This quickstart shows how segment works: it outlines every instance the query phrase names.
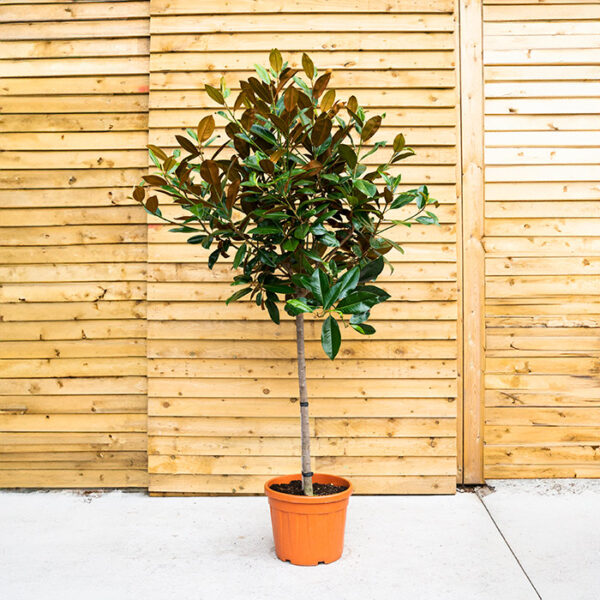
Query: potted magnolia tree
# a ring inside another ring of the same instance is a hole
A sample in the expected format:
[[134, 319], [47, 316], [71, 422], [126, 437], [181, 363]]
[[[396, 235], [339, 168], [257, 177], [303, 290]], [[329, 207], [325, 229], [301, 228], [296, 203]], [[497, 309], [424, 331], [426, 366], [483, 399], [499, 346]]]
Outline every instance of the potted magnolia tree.
[[[331, 72], [319, 74], [309, 56], [303, 54], [301, 71], [289, 67], [277, 49], [270, 52], [268, 68], [256, 65], [257, 76], [240, 82], [241, 90], [233, 102], [223, 79], [219, 88], [205, 86], [207, 94], [220, 108], [215, 114], [224, 121], [224, 135], [215, 134], [215, 118], [211, 115], [202, 119], [195, 130], [187, 129], [188, 136], [175, 136], [180, 148], [170, 153], [150, 144], [150, 156], [158, 170], [133, 189], [133, 196], [149, 213], [177, 226], [170, 231], [191, 235], [186, 241], [209, 250], [208, 267], [230, 258], [234, 291], [225, 303], [248, 299], [267, 311], [273, 323], [279, 324], [282, 309], [295, 319], [301, 427], [301, 475], [278, 476], [264, 484], [269, 497], [277, 555], [298, 565], [338, 560], [342, 553], [346, 506], [352, 490], [351, 482], [340, 477], [312, 473], [311, 467], [308, 394], [304, 340], [304, 315], [309, 314], [322, 320], [321, 340], [324, 353], [333, 360], [341, 347], [341, 327], [350, 327], [362, 335], [372, 335], [376, 330], [367, 323], [371, 309], [391, 296], [373, 283], [384, 269], [387, 252], [403, 249], [387, 235], [395, 225], [437, 224], [436, 216], [427, 210], [435, 201], [429, 197], [427, 188], [401, 189], [401, 176], [395, 172], [394, 164], [414, 154], [399, 133], [388, 152], [384, 141], [373, 142], [384, 115], [367, 116], [353, 95], [347, 101], [337, 100], [335, 91], [329, 88]], [[170, 219], [162, 214], [156, 191], [181, 208], [181, 215]], [[385, 151], [389, 159], [375, 166], [366, 160]]]

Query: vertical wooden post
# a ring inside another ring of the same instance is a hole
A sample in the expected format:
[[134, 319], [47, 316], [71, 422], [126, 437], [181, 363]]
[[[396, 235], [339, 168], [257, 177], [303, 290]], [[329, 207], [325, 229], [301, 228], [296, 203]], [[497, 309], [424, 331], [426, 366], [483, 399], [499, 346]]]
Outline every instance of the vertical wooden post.
[[483, 239], [484, 233], [484, 144], [483, 35], [482, 0], [459, 0], [461, 134], [462, 196], [462, 294], [463, 352], [463, 481], [468, 484], [483, 483], [483, 418], [485, 347], [485, 322], [484, 315], [485, 293], [485, 273]]

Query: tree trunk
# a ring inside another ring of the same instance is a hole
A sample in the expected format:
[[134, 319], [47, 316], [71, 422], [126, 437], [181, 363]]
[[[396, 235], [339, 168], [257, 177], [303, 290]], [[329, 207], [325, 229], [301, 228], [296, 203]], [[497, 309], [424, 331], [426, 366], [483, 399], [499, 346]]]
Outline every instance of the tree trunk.
[[303, 490], [305, 495], [309, 496], [313, 496], [313, 490], [310, 449], [310, 434], [309, 411], [306, 380], [306, 366], [305, 353], [304, 330], [304, 315], [300, 314], [296, 316], [296, 332], [298, 373], [300, 404], [301, 426], [302, 477]]

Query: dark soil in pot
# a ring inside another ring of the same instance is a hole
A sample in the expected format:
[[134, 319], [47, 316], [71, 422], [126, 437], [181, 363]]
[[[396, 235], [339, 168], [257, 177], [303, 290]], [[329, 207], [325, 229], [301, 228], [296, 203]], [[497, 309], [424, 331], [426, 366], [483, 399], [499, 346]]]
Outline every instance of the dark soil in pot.
[[[301, 480], [293, 480], [288, 483], [282, 484], [273, 484], [269, 487], [274, 491], [286, 494], [300, 496], [304, 496]], [[313, 483], [313, 490], [314, 496], [325, 496], [339, 493], [349, 489], [345, 486], [337, 486], [333, 484], [329, 484]]]

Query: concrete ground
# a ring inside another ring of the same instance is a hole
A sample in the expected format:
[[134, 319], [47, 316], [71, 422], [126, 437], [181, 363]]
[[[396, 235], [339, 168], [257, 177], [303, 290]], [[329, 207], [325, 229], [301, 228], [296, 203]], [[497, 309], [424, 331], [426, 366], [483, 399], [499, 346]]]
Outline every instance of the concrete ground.
[[354, 497], [350, 500], [344, 557], [334, 564], [299, 568], [275, 559], [266, 498], [151, 498], [141, 493], [0, 492], [0, 599], [5, 600], [137, 599], [144, 600], [258, 600], [312, 598], [323, 600], [432, 599], [517, 600], [595, 600], [600, 597], [600, 481], [535, 481], [491, 482], [494, 493], [459, 493], [455, 496]]

